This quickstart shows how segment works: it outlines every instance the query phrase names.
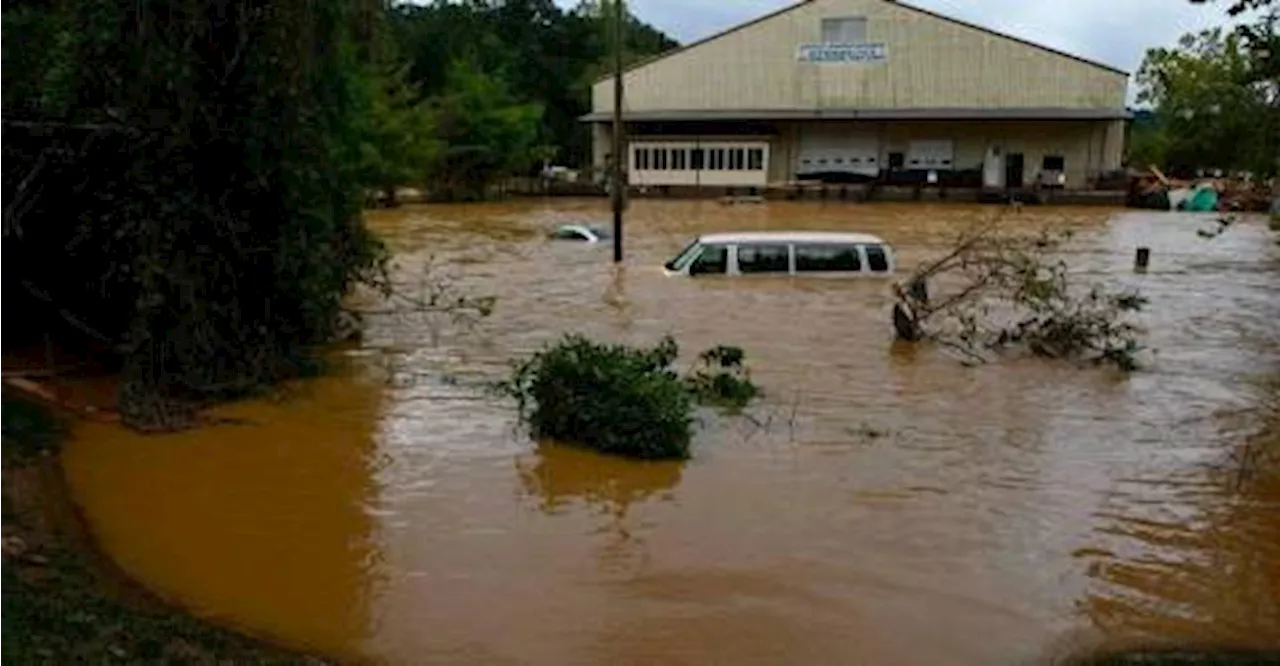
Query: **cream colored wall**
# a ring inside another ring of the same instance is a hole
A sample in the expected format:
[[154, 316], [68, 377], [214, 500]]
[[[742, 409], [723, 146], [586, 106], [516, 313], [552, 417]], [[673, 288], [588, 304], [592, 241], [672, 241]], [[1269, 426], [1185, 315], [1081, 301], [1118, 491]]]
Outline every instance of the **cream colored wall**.
[[[953, 140], [955, 169], [980, 169], [989, 146], [999, 146], [1003, 153], [1020, 153], [1024, 154], [1026, 183], [1030, 184], [1046, 155], [1062, 155], [1066, 162], [1067, 187], [1084, 187], [1098, 172], [1120, 168], [1123, 148], [1123, 121], [943, 122], [919, 122], [838, 123], [850, 133], [873, 133], [880, 138], [878, 159], [881, 165], [887, 165], [892, 152], [907, 152], [911, 140]], [[778, 135], [773, 141], [769, 182], [778, 183], [794, 179], [802, 123], [788, 123], [780, 126]]]
[[[957, 169], [981, 168], [988, 146], [1000, 146], [1002, 153], [1020, 153], [1024, 154], [1026, 183], [1030, 184], [1046, 155], [1062, 155], [1066, 161], [1067, 186], [1072, 189], [1087, 186], [1088, 179], [1103, 171], [1118, 169], [1122, 161], [1124, 145], [1124, 121], [949, 122], [918, 122], [839, 123], [850, 131], [867, 131], [879, 136], [879, 162], [887, 166], [890, 152], [906, 152], [911, 140], [949, 139], [954, 142], [954, 164]], [[779, 184], [794, 179], [802, 123], [780, 123], [777, 135], [769, 139], [767, 179], [770, 184]], [[610, 149], [610, 129], [607, 124], [594, 124], [593, 149], [596, 167], [604, 167], [604, 156]], [[717, 136], [648, 137], [638, 134], [629, 138], [634, 141], [659, 140], [744, 141], [745, 137]]]
[[1085, 187], [1089, 179], [1101, 171], [1119, 168], [1123, 147], [1123, 121], [1038, 121], [1034, 122], [941, 122], [883, 123], [879, 130], [881, 138], [880, 163], [888, 165], [888, 153], [906, 151], [911, 140], [949, 139], [954, 142], [954, 166], [959, 170], [981, 168], [988, 146], [998, 146], [1004, 154], [1019, 153], [1024, 155], [1026, 184], [1030, 183], [1039, 170], [1046, 155], [1062, 155], [1065, 159], [1068, 188]]
[[[840, 108], [885, 109], [956, 107], [1007, 108], [1015, 107], [1124, 108], [1127, 76], [882, 0], [813, 0], [791, 10], [625, 73], [625, 110], [794, 109]], [[862, 15], [868, 19], [868, 41], [887, 43], [887, 61], [868, 64], [817, 64], [796, 62], [798, 44], [820, 41], [821, 18]], [[606, 79], [593, 87], [593, 109], [598, 112], [612, 111], [612, 79]]]
[[592, 123], [592, 166], [598, 169], [606, 167], [606, 155], [610, 153], [612, 148], [612, 137], [613, 135], [611, 126], [603, 123]]

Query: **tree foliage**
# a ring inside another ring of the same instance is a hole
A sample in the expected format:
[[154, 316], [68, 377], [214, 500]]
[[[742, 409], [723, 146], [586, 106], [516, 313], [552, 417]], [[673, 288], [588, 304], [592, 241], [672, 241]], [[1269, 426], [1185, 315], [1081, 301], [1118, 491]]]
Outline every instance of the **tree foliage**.
[[[577, 119], [591, 110], [590, 84], [612, 68], [612, 43], [608, 26], [609, 4], [588, 0], [570, 11], [563, 10], [550, 0], [468, 0], [464, 2], [436, 1], [430, 4], [399, 4], [392, 9], [390, 22], [394, 36], [410, 66], [409, 77], [425, 97], [450, 96], [455, 85], [474, 84], [473, 78], [457, 75], [460, 67], [497, 83], [489, 89], [502, 92], [500, 105], [539, 106], [543, 112], [538, 118], [517, 114], [533, 126], [536, 138], [529, 146], [548, 145], [560, 148], [560, 158], [571, 164], [585, 164], [590, 153], [590, 131]], [[625, 25], [623, 49], [627, 63], [676, 47], [676, 42], [628, 13]], [[496, 144], [487, 146], [495, 152], [510, 151], [506, 145]], [[537, 160], [519, 160], [515, 167], [528, 168]], [[476, 144], [447, 142], [452, 146], [473, 148]]]
[[178, 0], [142, 0], [124, 4], [102, 0], [66, 0], [5, 5], [4, 258], [7, 296], [36, 295], [113, 347], [124, 361], [122, 408], [129, 420], [142, 425], [174, 426], [168, 406], [178, 397], [195, 401], [239, 393], [311, 367], [310, 348], [329, 339], [343, 296], [354, 282], [380, 282], [383, 250], [361, 223], [362, 190], [369, 184], [361, 159], [372, 109], [370, 51], [379, 5], [341, 0], [249, 2]]
[[1215, 28], [1183, 36], [1175, 48], [1150, 48], [1137, 75], [1138, 101], [1153, 105], [1157, 121], [1151, 126], [1135, 129], [1134, 157], [1151, 161], [1175, 171], [1189, 171], [1199, 168], [1245, 169], [1265, 176], [1276, 172], [1277, 146], [1280, 142], [1280, 82], [1258, 72], [1266, 64], [1250, 50], [1241, 34]]
[[515, 173], [528, 169], [535, 162], [539, 123], [543, 109], [539, 104], [519, 103], [502, 79], [486, 74], [474, 62], [456, 59], [448, 70], [445, 89], [430, 101], [438, 138], [445, 147], [435, 170], [437, 183], [452, 191], [460, 188], [466, 198], [483, 198], [485, 187], [495, 174]]
[[[555, 152], [573, 159], [587, 154], [586, 130], [576, 119], [590, 108], [584, 73], [606, 53], [602, 22], [588, 7], [565, 13], [550, 0], [478, 0], [390, 6], [376, 0], [245, 1], [143, 0], [125, 4], [102, 0], [29, 0], [6, 3], [3, 10], [4, 219], [5, 296], [24, 311], [49, 312], [116, 353], [124, 368], [122, 405], [132, 422], [171, 426], [186, 413], [171, 413], [176, 397], [189, 404], [240, 393], [313, 367], [311, 350], [334, 334], [343, 296], [358, 282], [385, 288], [385, 251], [360, 222], [367, 191], [435, 182], [474, 194], [501, 175], [523, 172]], [[627, 43], [635, 53], [651, 53], [675, 43], [633, 19]]]

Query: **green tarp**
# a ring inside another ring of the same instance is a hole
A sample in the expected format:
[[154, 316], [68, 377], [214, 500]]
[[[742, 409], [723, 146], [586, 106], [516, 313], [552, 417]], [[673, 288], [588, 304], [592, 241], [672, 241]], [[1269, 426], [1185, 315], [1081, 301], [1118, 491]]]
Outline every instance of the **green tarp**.
[[1196, 190], [1192, 196], [1187, 200], [1185, 206], [1187, 211], [1198, 212], [1207, 212], [1216, 210], [1218, 202], [1218, 194], [1212, 187], [1203, 187]]

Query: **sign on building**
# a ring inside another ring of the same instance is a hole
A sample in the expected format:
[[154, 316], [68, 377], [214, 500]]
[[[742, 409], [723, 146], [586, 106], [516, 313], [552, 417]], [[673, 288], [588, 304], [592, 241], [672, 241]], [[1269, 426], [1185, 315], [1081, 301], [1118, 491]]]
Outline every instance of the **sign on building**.
[[799, 62], [841, 64], [879, 62], [887, 60], [887, 46], [883, 43], [813, 43], [809, 44], [801, 44], [798, 49], [797, 58]]

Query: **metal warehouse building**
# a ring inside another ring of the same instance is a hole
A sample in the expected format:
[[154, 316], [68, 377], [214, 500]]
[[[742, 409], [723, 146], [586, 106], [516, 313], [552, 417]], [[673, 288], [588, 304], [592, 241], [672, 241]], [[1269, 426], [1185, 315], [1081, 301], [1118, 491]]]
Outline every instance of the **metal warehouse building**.
[[[934, 182], [995, 188], [1032, 187], [1036, 182], [1086, 189], [1100, 174], [1120, 168], [1126, 129], [1126, 72], [892, 0], [805, 0], [790, 7], [633, 66], [624, 72], [627, 169], [631, 186], [765, 187], [812, 179], [830, 182]], [[593, 166], [604, 169], [611, 161], [613, 76], [593, 87], [593, 112], [582, 119], [593, 124]]]

